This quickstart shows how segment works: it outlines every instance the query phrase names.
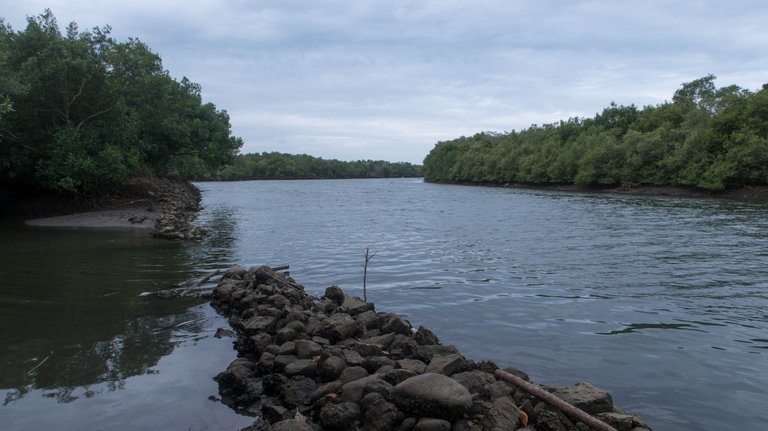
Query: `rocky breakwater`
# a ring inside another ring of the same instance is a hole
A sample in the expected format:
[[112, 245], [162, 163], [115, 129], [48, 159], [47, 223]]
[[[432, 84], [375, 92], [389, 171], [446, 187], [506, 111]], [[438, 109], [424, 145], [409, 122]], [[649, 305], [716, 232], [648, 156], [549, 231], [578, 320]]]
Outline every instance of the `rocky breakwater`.
[[[250, 430], [412, 430], [416, 431], [499, 430], [555, 431], [590, 430], [588, 426], [571, 418], [525, 391], [496, 377], [497, 365], [491, 362], [475, 362], [465, 357], [453, 346], [441, 345], [435, 334], [421, 326], [416, 329], [406, 320], [392, 313], [376, 312], [373, 304], [347, 295], [337, 286], [329, 287], [322, 298], [312, 298], [289, 276], [266, 267], [246, 269], [237, 267], [227, 271], [212, 294], [212, 305], [226, 317], [237, 333], [236, 347], [239, 357], [217, 376], [222, 401], [233, 407], [260, 416]], [[625, 413], [614, 405], [609, 394], [587, 383], [563, 388], [547, 387], [548, 391], [595, 416], [619, 431], [648, 431], [649, 427], [638, 416]], [[521, 371], [506, 367], [506, 372], [529, 380]]]
[[147, 193], [152, 197], [150, 208], [159, 207], [161, 212], [156, 221], [153, 235], [160, 238], [178, 240], [195, 240], [202, 239], [208, 232], [192, 223], [200, 209], [201, 193], [192, 183], [171, 180], [164, 178], [157, 178], [155, 182], [153, 189]]

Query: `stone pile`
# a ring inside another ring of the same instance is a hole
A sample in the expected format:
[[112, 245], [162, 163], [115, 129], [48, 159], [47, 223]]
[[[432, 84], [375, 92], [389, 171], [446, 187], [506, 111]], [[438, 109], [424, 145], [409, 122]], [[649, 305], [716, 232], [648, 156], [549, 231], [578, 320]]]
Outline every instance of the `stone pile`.
[[[496, 364], [487, 361], [478, 363], [463, 357], [455, 347], [441, 345], [435, 334], [423, 327], [413, 328], [409, 322], [395, 314], [375, 311], [373, 304], [347, 295], [337, 286], [329, 287], [322, 298], [312, 298], [290, 277], [266, 267], [247, 269], [236, 267], [227, 271], [212, 294], [212, 305], [229, 320], [237, 335], [238, 358], [217, 376], [222, 401], [235, 408], [258, 415], [258, 419], [248, 430], [292, 430], [412, 430], [417, 431], [498, 430], [555, 431], [590, 430], [584, 423], [574, 422], [563, 414], [518, 388], [495, 377]], [[627, 414], [614, 406], [609, 394], [587, 383], [580, 383], [572, 387], [546, 389], [622, 431], [649, 431], [649, 427], [637, 416]], [[524, 373], [508, 367], [507, 371], [528, 380]]]
[[203, 229], [192, 224], [200, 208], [201, 195], [198, 189], [189, 183], [160, 178], [157, 182], [155, 191], [151, 192], [154, 200], [162, 210], [156, 221], [153, 235], [160, 238], [178, 240], [200, 240], [208, 233]]

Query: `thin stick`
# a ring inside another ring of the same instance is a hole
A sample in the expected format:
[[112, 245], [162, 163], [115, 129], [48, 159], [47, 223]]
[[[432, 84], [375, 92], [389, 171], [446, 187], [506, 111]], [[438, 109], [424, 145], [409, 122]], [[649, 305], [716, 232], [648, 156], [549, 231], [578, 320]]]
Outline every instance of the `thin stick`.
[[537, 386], [518, 377], [500, 370], [496, 370], [495, 375], [499, 378], [520, 387], [527, 392], [555, 407], [564, 413], [598, 431], [617, 431], [615, 428], [601, 421], [585, 412]]
[[46, 362], [50, 357], [50, 355], [49, 355], [40, 362], [34, 367], [25, 374], [28, 375], [30, 374]]
[[364, 296], [363, 300], [367, 302], [367, 269], [369, 261], [376, 255], [374, 254], [369, 254], [369, 250], [367, 247], [364, 252]]

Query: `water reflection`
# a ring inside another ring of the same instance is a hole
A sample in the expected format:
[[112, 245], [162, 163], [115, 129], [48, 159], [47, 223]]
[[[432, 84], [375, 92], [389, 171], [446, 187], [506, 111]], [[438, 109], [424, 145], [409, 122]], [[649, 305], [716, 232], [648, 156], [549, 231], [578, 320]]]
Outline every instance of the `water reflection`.
[[0, 270], [0, 313], [3, 317], [0, 327], [0, 342], [4, 347], [0, 352], [0, 388], [13, 388], [17, 400], [33, 389], [50, 389], [49, 396], [60, 402], [70, 402], [77, 398], [71, 394], [74, 388], [107, 382], [112, 390], [120, 388], [127, 377], [147, 373], [161, 357], [170, 353], [174, 347], [171, 337], [176, 324], [192, 318], [187, 311], [192, 302], [164, 302], [136, 296], [140, 291], [167, 288], [185, 278], [189, 267], [178, 244], [155, 241], [142, 234], [126, 232], [107, 234], [103, 232], [44, 230], [20, 230], [2, 229], [0, 233], [0, 259], [4, 264]]

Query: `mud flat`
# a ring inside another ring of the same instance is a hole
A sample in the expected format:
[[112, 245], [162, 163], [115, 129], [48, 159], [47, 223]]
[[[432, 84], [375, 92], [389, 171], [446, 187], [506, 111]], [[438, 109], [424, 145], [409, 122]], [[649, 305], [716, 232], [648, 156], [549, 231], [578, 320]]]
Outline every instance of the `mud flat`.
[[543, 401], [525, 390], [502, 379], [506, 373], [530, 382], [527, 374], [513, 368], [500, 369], [498, 365], [489, 361], [476, 362], [464, 356], [453, 346], [441, 345], [436, 335], [424, 327], [413, 328], [410, 322], [393, 313], [376, 312], [373, 304], [347, 295], [337, 286], [328, 287], [321, 298], [311, 298], [301, 285], [285, 274], [265, 266], [248, 269], [235, 267], [226, 272], [212, 293], [212, 305], [227, 318], [235, 332], [238, 358], [216, 377], [222, 401], [234, 408], [258, 416], [249, 430], [358, 430], [449, 431], [470, 430], [583, 431], [590, 430], [649, 431], [650, 427], [638, 416], [627, 413], [614, 405], [610, 394], [585, 382], [568, 387], [536, 386], [547, 399], [551, 394], [584, 412], [599, 422], [590, 426]]

